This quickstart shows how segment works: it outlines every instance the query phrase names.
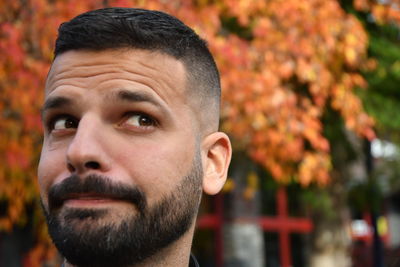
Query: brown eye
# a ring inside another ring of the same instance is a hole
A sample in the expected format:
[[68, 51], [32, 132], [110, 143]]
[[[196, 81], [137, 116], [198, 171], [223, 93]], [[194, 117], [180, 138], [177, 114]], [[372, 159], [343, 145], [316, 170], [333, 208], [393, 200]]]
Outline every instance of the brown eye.
[[143, 114], [134, 114], [130, 116], [126, 122], [126, 123], [139, 127], [153, 126], [155, 125], [155, 121], [150, 117]]
[[53, 124], [53, 130], [61, 130], [71, 128], [77, 128], [77, 121], [72, 118], [65, 117], [61, 117], [61, 118], [56, 119]]

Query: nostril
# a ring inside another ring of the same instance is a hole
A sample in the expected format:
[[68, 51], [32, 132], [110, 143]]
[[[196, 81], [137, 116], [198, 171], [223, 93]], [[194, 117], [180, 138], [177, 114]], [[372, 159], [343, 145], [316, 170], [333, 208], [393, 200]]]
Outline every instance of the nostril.
[[89, 169], [100, 169], [100, 164], [98, 162], [92, 161], [88, 161], [90, 162], [85, 163], [85, 167]]
[[70, 172], [74, 172], [76, 170], [74, 166], [72, 164], [68, 163], [67, 166], [67, 167]]

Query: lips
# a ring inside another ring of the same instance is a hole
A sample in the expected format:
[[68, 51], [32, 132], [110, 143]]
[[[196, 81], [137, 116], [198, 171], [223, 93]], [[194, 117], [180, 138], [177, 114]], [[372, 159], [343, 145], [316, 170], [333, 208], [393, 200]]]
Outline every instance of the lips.
[[66, 203], [71, 204], [71, 203], [78, 204], [97, 204], [113, 202], [128, 202], [128, 201], [116, 196], [107, 195], [95, 193], [85, 193], [83, 194], [70, 194], [66, 196], [66, 197], [62, 199], [63, 205]]
[[124, 200], [120, 198], [115, 196], [101, 194], [95, 193], [84, 193], [82, 194], [76, 193], [74, 194], [70, 194], [64, 197], [63, 200], [64, 202], [70, 200], [112, 200]]
[[62, 181], [62, 182], [51, 187], [48, 194], [49, 208], [50, 211], [61, 208], [64, 204], [69, 203], [81, 204], [85, 205], [119, 201], [127, 202], [133, 204], [138, 208], [139, 212], [143, 212], [146, 206], [146, 201], [145, 194], [136, 187], [129, 186], [121, 183], [116, 182], [109, 178], [104, 176], [94, 175], [90, 175], [84, 178], [82, 178], [76, 175], [72, 175]]

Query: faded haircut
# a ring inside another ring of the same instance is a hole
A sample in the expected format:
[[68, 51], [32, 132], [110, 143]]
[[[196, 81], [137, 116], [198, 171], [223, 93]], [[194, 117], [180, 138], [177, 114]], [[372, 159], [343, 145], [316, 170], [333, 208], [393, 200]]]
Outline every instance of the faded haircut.
[[77, 16], [71, 20], [60, 25], [54, 53], [56, 57], [64, 52], [72, 50], [87, 50], [98, 51], [110, 49], [130, 48], [161, 52], [181, 61], [185, 66], [187, 74], [187, 87], [190, 97], [194, 99], [199, 111], [206, 114], [200, 115], [202, 127], [214, 131], [218, 129], [221, 90], [219, 73], [214, 60], [207, 46], [206, 41], [202, 39], [190, 28], [176, 18], [163, 12], [132, 8], [105, 8], [87, 12]]

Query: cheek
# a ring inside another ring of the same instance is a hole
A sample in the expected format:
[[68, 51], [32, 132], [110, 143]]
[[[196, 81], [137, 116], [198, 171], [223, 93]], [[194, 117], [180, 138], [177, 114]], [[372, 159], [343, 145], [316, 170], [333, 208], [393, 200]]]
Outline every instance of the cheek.
[[67, 175], [66, 171], [67, 171], [65, 162], [65, 158], [61, 153], [49, 152], [43, 148], [38, 166], [38, 179], [41, 195], [44, 200], [47, 199], [47, 192], [50, 186], [57, 182], [57, 180], [62, 179], [62, 175]]
[[180, 142], [175, 144], [174, 143], [167, 145], [166, 143], [148, 144], [138, 144], [129, 149], [129, 148], [119, 155], [117, 162], [123, 164], [128, 176], [131, 179], [149, 194], [159, 194], [163, 195], [168, 192], [178, 184], [183, 176], [191, 169], [194, 155], [194, 147], [190, 144], [184, 144]]

